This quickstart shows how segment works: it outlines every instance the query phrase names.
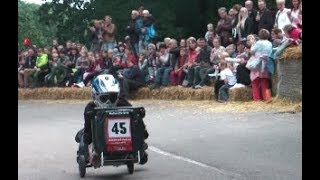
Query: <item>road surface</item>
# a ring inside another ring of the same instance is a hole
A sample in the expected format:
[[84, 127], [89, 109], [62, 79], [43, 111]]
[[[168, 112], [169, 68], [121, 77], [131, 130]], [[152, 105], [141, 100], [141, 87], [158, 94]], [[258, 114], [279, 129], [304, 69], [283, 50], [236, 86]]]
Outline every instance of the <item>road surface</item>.
[[[143, 166], [139, 165], [135, 166], [135, 171], [131, 176], [127, 172], [126, 166], [114, 167], [109, 166], [97, 169], [89, 168], [85, 178], [95, 180], [103, 179], [114, 180], [140, 180], [144, 179], [153, 180], [237, 180], [302, 180], [302, 114], [279, 113], [271, 112], [254, 112], [240, 113], [205, 111], [190, 104], [184, 106], [176, 106], [172, 101], [149, 101], [132, 102], [136, 106], [144, 106], [147, 112], [145, 120], [150, 136], [147, 141], [149, 145], [149, 162]], [[75, 133], [83, 126], [82, 114], [86, 103], [56, 103], [40, 101], [18, 101], [18, 176], [20, 180], [75, 180], [80, 179], [76, 159], [77, 144], [74, 140]]]

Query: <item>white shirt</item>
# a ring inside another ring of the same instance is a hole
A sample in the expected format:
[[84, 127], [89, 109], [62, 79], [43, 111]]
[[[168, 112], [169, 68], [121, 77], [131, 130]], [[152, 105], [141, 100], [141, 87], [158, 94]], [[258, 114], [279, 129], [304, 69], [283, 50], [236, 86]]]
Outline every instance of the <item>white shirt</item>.
[[229, 68], [226, 68], [220, 72], [220, 80], [224, 80], [226, 79], [228, 80], [228, 84], [232, 86], [235, 84], [236, 84], [237, 80], [235, 75], [233, 73]]
[[288, 15], [288, 13], [292, 12], [291, 11], [290, 9], [284, 8], [281, 12], [279, 9], [276, 15], [276, 21], [275, 23], [279, 29], [283, 30], [284, 26], [292, 23], [291, 22], [291, 21]]

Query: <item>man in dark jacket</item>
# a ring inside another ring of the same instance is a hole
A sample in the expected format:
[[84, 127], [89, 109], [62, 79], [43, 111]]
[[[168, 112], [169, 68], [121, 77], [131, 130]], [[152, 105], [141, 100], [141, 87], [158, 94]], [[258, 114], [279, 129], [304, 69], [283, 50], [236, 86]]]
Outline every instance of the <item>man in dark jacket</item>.
[[274, 18], [271, 11], [268, 9], [267, 9], [265, 0], [258, 0], [258, 4], [259, 10], [256, 17], [256, 21], [258, 22], [258, 32], [262, 29], [267, 29], [270, 33], [272, 29], [274, 24]]
[[130, 90], [136, 90], [141, 87], [145, 85], [145, 78], [143, 73], [140, 69], [138, 65], [134, 65], [133, 62], [129, 61], [128, 60], [127, 65], [128, 67], [123, 70], [123, 72], [118, 74], [118, 76], [120, 83], [120, 90], [123, 91], [119, 93], [124, 95], [123, 96], [127, 99], [129, 95]]
[[133, 10], [131, 14], [131, 19], [130, 23], [127, 27], [126, 29], [128, 34], [129, 34], [130, 40], [130, 44], [134, 54], [136, 57], [137, 58], [138, 58], [139, 50], [140, 52], [139, 45], [139, 39], [142, 38], [143, 34], [142, 32], [143, 26], [143, 19], [139, 16], [139, 12], [135, 10]]
[[[204, 73], [207, 70], [211, 67], [210, 60], [210, 56], [212, 48], [211, 47], [207, 45], [206, 40], [205, 38], [199, 38], [198, 41], [198, 46], [201, 48], [199, 54], [197, 58], [197, 63], [198, 65], [194, 68], [195, 72], [195, 80], [194, 84], [195, 88], [202, 88], [202, 85], [199, 85], [203, 76], [207, 76]], [[202, 75], [200, 72], [204, 72], [203, 73]]]
[[247, 0], [246, 2], [245, 0], [245, 7], [247, 8], [248, 12], [248, 16], [252, 21], [253, 25], [252, 29], [254, 34], [258, 34], [258, 22], [256, 21], [257, 11], [256, 9], [253, 9], [253, 2], [251, 0]]

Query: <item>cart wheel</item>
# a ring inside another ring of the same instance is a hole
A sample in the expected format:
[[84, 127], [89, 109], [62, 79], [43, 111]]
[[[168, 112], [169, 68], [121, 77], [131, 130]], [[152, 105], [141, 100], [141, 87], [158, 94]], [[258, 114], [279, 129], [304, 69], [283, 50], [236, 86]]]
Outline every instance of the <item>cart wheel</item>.
[[127, 167], [129, 174], [133, 174], [134, 168], [134, 163], [130, 162], [128, 164], [127, 162]]
[[79, 157], [78, 166], [79, 164], [79, 169], [80, 177], [83, 178], [85, 176], [86, 172], [86, 161], [84, 155], [80, 155]]

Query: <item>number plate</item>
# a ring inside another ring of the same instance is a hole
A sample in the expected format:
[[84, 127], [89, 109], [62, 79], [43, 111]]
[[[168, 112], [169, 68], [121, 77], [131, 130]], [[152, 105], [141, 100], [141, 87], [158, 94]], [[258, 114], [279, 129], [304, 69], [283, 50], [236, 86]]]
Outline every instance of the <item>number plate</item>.
[[108, 119], [108, 130], [109, 138], [118, 138], [127, 137], [131, 137], [130, 128], [130, 119], [128, 118], [119, 118], [115, 119]]
[[107, 149], [109, 152], [120, 151], [131, 151], [132, 149], [132, 142], [131, 133], [130, 128], [131, 130], [130, 122], [130, 118], [126, 117], [119, 117], [115, 118], [107, 118], [105, 122], [105, 133]]

